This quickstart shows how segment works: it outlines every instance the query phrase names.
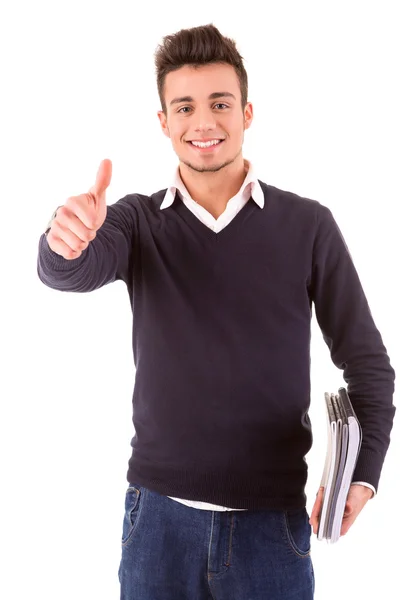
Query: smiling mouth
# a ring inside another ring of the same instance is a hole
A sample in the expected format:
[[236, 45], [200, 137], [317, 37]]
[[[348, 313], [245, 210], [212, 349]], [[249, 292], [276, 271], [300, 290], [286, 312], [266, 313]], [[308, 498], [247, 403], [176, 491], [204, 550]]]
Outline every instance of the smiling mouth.
[[205, 152], [210, 151], [208, 152], [212, 151], [223, 143], [223, 138], [216, 143], [209, 144], [205, 145], [197, 145], [190, 141], [187, 142], [190, 146], [196, 150]]

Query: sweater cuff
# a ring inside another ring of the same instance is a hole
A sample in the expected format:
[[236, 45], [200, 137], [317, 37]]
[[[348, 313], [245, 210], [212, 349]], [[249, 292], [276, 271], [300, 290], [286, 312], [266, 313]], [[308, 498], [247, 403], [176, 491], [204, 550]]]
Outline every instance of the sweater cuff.
[[368, 448], [361, 446], [359, 454], [352, 478], [352, 482], [366, 482], [374, 488], [375, 494], [377, 491], [383, 463], [383, 460], [380, 454]]
[[39, 242], [39, 255], [40, 259], [49, 270], [54, 271], [68, 271], [73, 269], [86, 259], [87, 249], [83, 250], [80, 256], [74, 259], [68, 260], [63, 257], [52, 250], [49, 245], [47, 240], [47, 236], [43, 233], [40, 237]]
[[357, 485], [362, 485], [372, 490], [373, 492], [371, 499], [375, 497], [376, 493], [375, 487], [366, 482], [362, 481], [354, 481], [350, 484], [352, 485], [359, 484]]

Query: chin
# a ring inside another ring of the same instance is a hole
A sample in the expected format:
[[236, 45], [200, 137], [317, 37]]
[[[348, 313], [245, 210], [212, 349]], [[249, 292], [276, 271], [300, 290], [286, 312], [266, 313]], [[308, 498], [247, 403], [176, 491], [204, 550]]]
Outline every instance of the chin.
[[233, 162], [233, 160], [223, 161], [214, 159], [214, 161], [205, 161], [200, 159], [196, 161], [192, 157], [188, 158], [180, 156], [179, 158], [180, 162], [187, 166], [189, 168], [195, 171], [200, 172], [216, 172], [220, 170]]

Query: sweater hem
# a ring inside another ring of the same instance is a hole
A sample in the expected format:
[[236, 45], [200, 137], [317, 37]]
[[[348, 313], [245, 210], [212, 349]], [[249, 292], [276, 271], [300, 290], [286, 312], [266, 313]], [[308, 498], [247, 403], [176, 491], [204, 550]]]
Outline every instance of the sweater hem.
[[200, 472], [195, 469], [187, 470], [165, 466], [145, 464], [139, 460], [131, 461], [127, 473], [127, 480], [130, 485], [142, 486], [161, 495], [208, 503], [235, 509], [262, 510], [287, 510], [298, 509], [306, 507], [307, 499], [305, 492], [305, 486], [307, 475], [303, 470], [295, 475], [271, 473], [260, 474], [247, 471], [243, 473], [235, 471], [215, 471]]

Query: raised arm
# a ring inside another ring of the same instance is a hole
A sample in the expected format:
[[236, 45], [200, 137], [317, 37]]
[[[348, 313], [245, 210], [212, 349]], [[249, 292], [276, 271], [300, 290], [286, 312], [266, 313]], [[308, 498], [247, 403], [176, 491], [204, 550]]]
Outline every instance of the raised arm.
[[87, 292], [97, 289], [115, 280], [123, 280], [127, 285], [131, 276], [133, 238], [135, 231], [135, 210], [125, 197], [109, 207], [106, 203], [106, 190], [110, 183], [112, 172], [112, 163], [107, 158], [101, 162], [94, 184], [87, 193], [69, 197], [63, 206], [59, 207], [48, 231], [40, 236], [37, 265], [37, 270], [40, 280], [49, 287], [62, 291]]

